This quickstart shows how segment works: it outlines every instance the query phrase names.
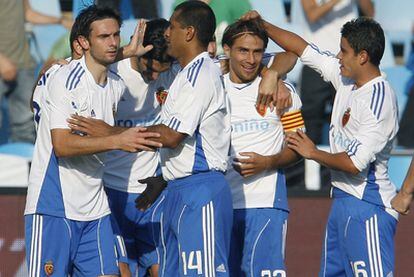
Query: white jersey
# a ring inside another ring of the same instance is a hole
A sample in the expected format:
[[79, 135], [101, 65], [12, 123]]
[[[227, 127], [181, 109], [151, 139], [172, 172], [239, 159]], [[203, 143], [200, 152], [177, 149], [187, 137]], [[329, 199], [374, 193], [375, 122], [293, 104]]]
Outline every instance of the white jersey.
[[203, 52], [195, 58], [179, 72], [170, 88], [167, 99], [161, 113], [162, 123], [178, 132], [189, 135], [174, 149], [164, 148], [160, 149], [161, 157], [162, 172], [165, 180], [171, 180], [210, 170], [225, 171], [227, 167], [226, 158], [229, 150], [230, 138], [230, 119], [226, 105], [226, 97], [220, 75], [220, 70], [209, 57], [207, 52]]
[[335, 153], [346, 152], [360, 173], [355, 175], [339, 171], [331, 170], [332, 185], [337, 188], [362, 200], [378, 205], [386, 207], [389, 212], [396, 217], [396, 212], [391, 209], [390, 201], [396, 195], [396, 188], [391, 182], [388, 175], [388, 162], [394, 139], [398, 129], [398, 113], [395, 94], [389, 84], [382, 76], [374, 78], [359, 88], [356, 88], [353, 81], [341, 76], [338, 60], [334, 57], [321, 53], [315, 45], [309, 45], [302, 54], [301, 59], [303, 63], [317, 70], [326, 81], [330, 81], [337, 91], [333, 108], [329, 136], [331, 152]]
[[[55, 64], [49, 68], [40, 78], [37, 83], [33, 93], [32, 106], [33, 104], [34, 120], [36, 129], [37, 131], [39, 123], [41, 116], [42, 110], [43, 110], [41, 105], [45, 102], [44, 98], [46, 94], [47, 86], [48, 81], [51, 79], [54, 74], [62, 65], [58, 64]], [[69, 58], [67, 59], [68, 63], [71, 59]]]
[[[115, 120], [117, 126], [125, 127], [146, 126], [154, 125], [160, 123], [160, 115], [162, 100], [166, 97], [169, 88], [179, 70], [179, 65], [175, 64], [167, 71], [161, 73], [157, 79], [148, 83], [144, 81], [140, 73], [135, 70], [131, 67], [130, 59], [125, 59], [111, 66], [111, 69], [121, 76], [128, 88], [122, 96], [118, 105], [118, 110]], [[131, 153], [118, 150], [108, 152], [105, 163], [104, 184], [110, 188], [131, 193], [142, 193], [145, 189], [147, 184], [142, 184], [137, 181], [143, 179], [161, 174], [158, 152], [143, 151], [136, 153]]]
[[110, 125], [114, 125], [114, 116], [120, 96], [125, 90], [124, 84], [120, 77], [112, 73], [108, 72], [107, 84], [103, 87], [95, 83], [93, 77], [87, 68], [83, 58], [60, 68], [48, 83], [44, 98], [44, 102], [40, 104], [43, 113], [40, 118], [37, 137], [30, 174], [25, 214], [39, 213], [81, 221], [94, 220], [110, 213], [107, 199], [102, 183], [104, 153], [91, 155], [85, 155], [67, 158], [58, 158], [54, 152], [51, 140], [51, 129], [68, 129], [67, 120], [71, 114], [78, 114], [83, 116], [92, 117], [103, 120]]
[[[231, 126], [232, 126], [231, 137], [231, 145], [229, 165], [228, 170], [225, 176], [231, 187], [234, 209], [255, 208], [276, 208], [288, 210], [285, 177], [282, 171], [272, 170], [268, 170], [256, 175], [245, 178], [240, 175], [231, 165], [235, 157], [244, 158], [238, 153], [243, 152], [253, 152], [263, 155], [273, 155], [279, 153], [282, 149], [284, 142], [284, 129], [280, 118], [268, 108], [263, 117], [257, 110], [255, 106], [259, 89], [259, 84], [262, 78], [258, 77], [252, 82], [245, 84], [239, 84], [233, 83], [230, 79], [229, 74], [225, 74], [224, 79], [225, 89], [228, 94], [230, 102]], [[300, 111], [302, 104], [292, 85], [285, 83], [291, 92], [293, 103], [286, 114], [288, 116], [293, 113], [297, 112], [300, 120], [295, 123], [297, 127], [303, 127], [304, 122], [300, 115]]]

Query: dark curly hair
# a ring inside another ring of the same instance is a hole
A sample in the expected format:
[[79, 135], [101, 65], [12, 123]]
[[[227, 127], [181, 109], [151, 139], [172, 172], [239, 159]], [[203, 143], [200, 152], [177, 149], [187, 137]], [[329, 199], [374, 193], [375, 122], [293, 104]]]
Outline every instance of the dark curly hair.
[[155, 60], [162, 63], [171, 62], [172, 58], [167, 54], [167, 43], [164, 34], [166, 30], [169, 26], [169, 22], [164, 19], [154, 19], [146, 23], [146, 29], [143, 42], [143, 46], [153, 45], [153, 48], [142, 57]]

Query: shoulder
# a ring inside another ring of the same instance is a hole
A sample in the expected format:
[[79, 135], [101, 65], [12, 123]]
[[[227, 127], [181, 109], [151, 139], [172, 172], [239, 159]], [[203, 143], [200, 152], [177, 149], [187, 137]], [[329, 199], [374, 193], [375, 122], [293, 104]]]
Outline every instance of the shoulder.
[[374, 82], [365, 88], [365, 90], [361, 92], [358, 98], [358, 102], [362, 105], [364, 109], [370, 110], [372, 114], [378, 121], [382, 118], [387, 117], [395, 110], [396, 105], [396, 101], [395, 94], [393, 90], [389, 84], [385, 79], [380, 78], [380, 79]]
[[56, 73], [54, 77], [54, 82], [59, 84], [54, 84], [54, 86], [62, 87], [63, 88], [69, 91], [71, 91], [78, 87], [81, 82], [82, 77], [85, 76], [85, 69], [83, 65], [78, 61], [72, 61], [67, 65], [63, 65]]

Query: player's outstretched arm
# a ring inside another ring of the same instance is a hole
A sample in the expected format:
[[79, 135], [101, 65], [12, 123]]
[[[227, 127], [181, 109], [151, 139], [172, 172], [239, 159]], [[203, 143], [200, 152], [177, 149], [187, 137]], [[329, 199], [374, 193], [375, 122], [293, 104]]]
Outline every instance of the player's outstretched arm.
[[302, 131], [298, 130], [297, 132], [293, 132], [286, 134], [286, 139], [288, 147], [295, 151], [304, 158], [313, 160], [331, 169], [336, 170], [343, 171], [352, 174], [358, 174], [360, 171], [356, 168], [354, 164], [348, 155], [344, 152], [332, 154], [318, 149], [309, 137]]
[[[266, 31], [268, 36], [276, 43], [286, 51], [291, 52], [300, 57], [308, 44], [304, 39], [294, 33], [280, 28], [262, 19], [264, 27]], [[261, 19], [260, 14], [256, 11], [249, 11], [241, 17], [242, 20]]]
[[411, 162], [410, 166], [405, 179], [401, 188], [397, 195], [392, 199], [391, 204], [394, 209], [401, 214], [404, 215], [408, 214], [410, 207], [414, 194], [414, 157]]
[[75, 134], [69, 129], [52, 129], [51, 132], [52, 142], [55, 153], [57, 157], [68, 157], [93, 154], [113, 150], [121, 150], [129, 152], [136, 152], [140, 150], [150, 151], [154, 148], [162, 147], [161, 143], [151, 140], [159, 137], [159, 133], [146, 132], [146, 128], [134, 127], [135, 128], [130, 128], [118, 134], [114, 135], [99, 137], [82, 136]]
[[161, 147], [172, 148], [176, 148], [187, 136], [187, 135], [176, 131], [163, 124], [157, 124], [159, 125], [155, 125], [151, 126], [145, 128], [148, 130], [146, 131], [160, 134], [160, 136], [156, 138], [151, 138], [153, 141], [161, 143], [163, 146]]

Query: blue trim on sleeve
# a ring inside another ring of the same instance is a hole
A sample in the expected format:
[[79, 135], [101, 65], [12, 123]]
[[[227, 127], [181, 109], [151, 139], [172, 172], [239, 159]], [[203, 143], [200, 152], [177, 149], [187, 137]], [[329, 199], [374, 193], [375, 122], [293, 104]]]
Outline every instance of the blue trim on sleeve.
[[187, 79], [194, 88], [198, 75], [203, 64], [204, 60], [204, 58], [202, 58], [194, 62], [194, 63], [188, 70], [187, 75]]
[[378, 120], [380, 116], [385, 98], [385, 85], [383, 81], [377, 83], [373, 85], [373, 91], [371, 99], [370, 108], [373, 113], [376, 117]]

